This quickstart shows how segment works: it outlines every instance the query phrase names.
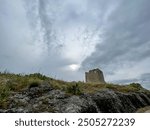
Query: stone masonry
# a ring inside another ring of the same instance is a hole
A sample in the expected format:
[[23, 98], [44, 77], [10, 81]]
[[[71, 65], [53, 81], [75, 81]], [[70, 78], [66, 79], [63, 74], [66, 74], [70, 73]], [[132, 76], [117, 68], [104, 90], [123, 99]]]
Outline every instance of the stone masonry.
[[89, 70], [89, 72], [85, 72], [85, 76], [86, 82], [91, 83], [105, 83], [104, 76], [103, 77], [103, 73], [100, 69], [96, 68], [98, 69]]

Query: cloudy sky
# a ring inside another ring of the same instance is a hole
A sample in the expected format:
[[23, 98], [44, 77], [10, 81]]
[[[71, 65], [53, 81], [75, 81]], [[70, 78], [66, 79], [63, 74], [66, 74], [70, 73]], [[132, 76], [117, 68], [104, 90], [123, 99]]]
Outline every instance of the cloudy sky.
[[76, 80], [84, 81], [84, 72], [94, 68], [99, 68], [103, 71], [107, 82], [119, 83], [124, 84], [124, 83], [137, 82], [141, 83], [145, 88], [150, 88], [150, 15], [149, 11], [150, 5], [150, 0], [10, 0], [0, 0], [0, 71], [6, 70], [15, 73], [30, 73], [39, 72], [55, 78], [69, 81]]

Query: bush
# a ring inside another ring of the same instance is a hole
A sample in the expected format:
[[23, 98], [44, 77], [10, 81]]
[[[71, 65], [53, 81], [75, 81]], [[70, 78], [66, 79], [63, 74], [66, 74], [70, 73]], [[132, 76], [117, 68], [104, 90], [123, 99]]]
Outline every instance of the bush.
[[4, 100], [9, 96], [10, 92], [10, 88], [9, 88], [5, 86], [1, 87], [0, 88], [0, 101], [3, 101]]
[[142, 88], [141, 84], [137, 83], [132, 83], [128, 85], [130, 86], [128, 87], [132, 87], [138, 89], [142, 89]]
[[29, 88], [38, 87], [40, 84], [40, 82], [36, 81], [34, 81], [29, 84]]
[[82, 93], [77, 83], [76, 84], [71, 86], [67, 87], [67, 92], [70, 93], [74, 95], [78, 95], [82, 94]]
[[105, 84], [105, 87], [110, 89], [114, 89], [115, 87], [115, 85], [110, 83], [106, 83], [108, 84]]

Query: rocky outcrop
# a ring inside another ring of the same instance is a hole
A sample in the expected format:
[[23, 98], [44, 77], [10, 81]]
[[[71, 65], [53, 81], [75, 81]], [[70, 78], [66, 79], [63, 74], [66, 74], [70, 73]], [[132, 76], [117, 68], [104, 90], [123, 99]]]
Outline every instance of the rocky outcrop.
[[130, 112], [134, 112], [139, 108], [146, 106], [150, 104], [150, 94], [140, 93], [130, 93], [126, 94], [128, 93], [115, 92], [111, 90], [103, 90], [97, 93], [92, 96], [93, 101], [96, 102], [97, 107], [98, 107], [101, 112], [108, 112], [106, 113], [113, 112], [126, 112], [126, 113]]
[[106, 112], [110, 113], [114, 112], [118, 113], [123, 112], [134, 112], [139, 108], [141, 108], [150, 105], [150, 93], [141, 92], [131, 93], [126, 93], [118, 92], [108, 89], [103, 89], [93, 94], [72, 95], [68, 94], [63, 91], [54, 89], [48, 84], [44, 83], [42, 84], [37, 86], [33, 86], [25, 89], [19, 92], [13, 93], [11, 95], [8, 100], [8, 103], [7, 108], [4, 109], [0, 108], [0, 112], [14, 112], [18, 113], [39, 112], [44, 112], [75, 113], [89, 113]]

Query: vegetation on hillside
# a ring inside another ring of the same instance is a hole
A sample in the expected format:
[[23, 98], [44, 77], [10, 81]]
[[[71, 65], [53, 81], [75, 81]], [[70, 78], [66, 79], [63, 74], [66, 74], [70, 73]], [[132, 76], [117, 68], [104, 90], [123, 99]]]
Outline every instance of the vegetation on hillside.
[[137, 83], [133, 83], [128, 85], [120, 85], [112, 84], [108, 83], [104, 84], [86, 83], [82, 82], [66, 82], [61, 80], [57, 80], [46, 76], [39, 73], [29, 74], [30, 75], [18, 74], [13, 74], [5, 72], [4, 73], [0, 73], [0, 106], [6, 102], [7, 102], [7, 98], [8, 98], [11, 92], [16, 92], [20, 91], [25, 88], [37, 86], [45, 82], [55, 89], [59, 89], [69, 94], [78, 95], [85, 93], [93, 93], [100, 90], [101, 89], [106, 88], [111, 89], [116, 91], [127, 92], [136, 92], [140, 91], [149, 92], [149, 91], [144, 89], [141, 85]]

